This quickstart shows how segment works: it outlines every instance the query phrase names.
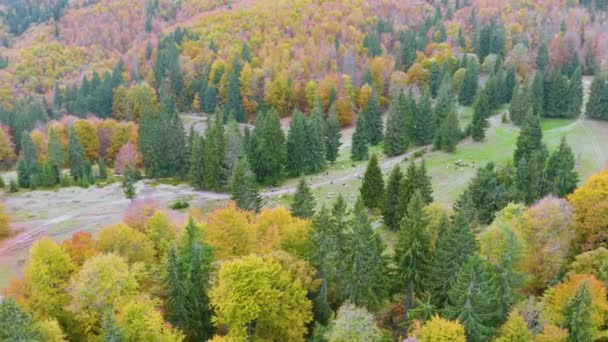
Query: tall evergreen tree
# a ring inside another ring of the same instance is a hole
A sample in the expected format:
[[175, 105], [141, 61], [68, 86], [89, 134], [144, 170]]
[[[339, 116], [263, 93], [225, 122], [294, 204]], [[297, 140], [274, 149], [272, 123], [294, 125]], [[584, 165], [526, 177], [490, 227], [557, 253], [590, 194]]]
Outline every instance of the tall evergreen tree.
[[573, 153], [570, 147], [566, 142], [565, 138], [563, 137], [557, 150], [552, 152], [548, 160], [544, 179], [543, 194], [551, 193], [560, 197], [564, 197], [574, 191], [578, 183], [579, 178], [577, 173], [575, 170], [575, 162]]
[[367, 129], [367, 125], [364, 112], [359, 112], [355, 130], [352, 136], [351, 149], [351, 159], [357, 161], [364, 160], [368, 158], [368, 149], [369, 141]]
[[249, 164], [246, 158], [244, 158], [237, 161], [233, 169], [232, 175], [230, 180], [231, 196], [232, 199], [240, 209], [254, 211], [256, 212], [260, 210], [261, 206], [261, 198], [258, 192], [254, 173], [250, 169]]
[[304, 173], [307, 161], [310, 159], [308, 155], [309, 151], [309, 147], [307, 144], [307, 137], [308, 131], [305, 118], [301, 112], [295, 109], [291, 119], [286, 143], [287, 155], [287, 169], [292, 176], [298, 176]]
[[436, 98], [438, 94], [438, 91], [442, 81], [442, 75], [441, 69], [438, 62], [433, 62], [431, 65], [430, 72], [429, 85], [432, 98]]
[[459, 102], [463, 105], [468, 105], [472, 104], [477, 94], [478, 84], [478, 70], [477, 63], [473, 61], [468, 62], [462, 83], [460, 87], [459, 98]]
[[408, 205], [407, 211], [400, 224], [397, 243], [395, 247], [395, 263], [397, 267], [396, 274], [398, 289], [406, 294], [406, 301], [405, 306], [406, 318], [413, 305], [414, 294], [424, 289], [427, 280], [430, 263], [432, 257], [431, 250], [431, 240], [428, 231], [429, 220], [426, 213], [423, 210], [424, 205], [419, 191], [416, 191], [412, 197]]
[[205, 163], [204, 156], [204, 138], [199, 136], [195, 133], [191, 142], [190, 146], [189, 167], [188, 178], [190, 183], [194, 188], [199, 189], [204, 189], [204, 167]]
[[306, 164], [306, 168], [307, 173], [314, 173], [323, 169], [326, 165], [325, 152], [325, 131], [326, 127], [322, 113], [322, 107], [318, 96], [315, 100], [315, 105], [305, 128], [307, 133], [305, 144], [308, 149]]
[[275, 109], [271, 109], [267, 112], [258, 114], [255, 128], [252, 135], [250, 143], [254, 154], [248, 159], [252, 162], [253, 169], [258, 180], [263, 183], [276, 184], [282, 176], [284, 167], [286, 163], [285, 137], [282, 130], [278, 114]]
[[583, 93], [582, 72], [581, 67], [577, 67], [569, 81], [569, 89], [568, 93], [569, 97], [568, 106], [568, 113], [565, 115], [568, 117], [575, 118], [579, 116], [580, 114], [583, 102]]
[[517, 140], [516, 145], [516, 149], [514, 153], [513, 162], [516, 167], [521, 159], [525, 157], [529, 161], [531, 160], [531, 156], [533, 152], [545, 149], [544, 145], [542, 141], [543, 136], [538, 117], [534, 115], [527, 115]]
[[112, 310], [106, 310], [102, 323], [102, 342], [122, 342], [124, 339], [120, 330], [116, 325], [113, 318]]
[[400, 98], [404, 95], [400, 92], [392, 95], [388, 113], [386, 132], [383, 149], [385, 154], [389, 156], [394, 156], [402, 154], [407, 150], [409, 143], [407, 132], [407, 125], [405, 112], [400, 105]]
[[223, 123], [222, 114], [217, 112], [215, 117], [212, 121], [208, 121], [205, 140], [203, 146], [203, 183], [205, 188], [213, 190], [219, 190], [224, 186], [226, 179], [225, 164], [224, 166], [225, 156], [225, 144]]
[[423, 91], [414, 116], [415, 133], [414, 137], [416, 144], [424, 145], [432, 143], [436, 133], [437, 125], [437, 121], [432, 106], [432, 101], [429, 89], [426, 86]]
[[397, 213], [400, 196], [401, 185], [403, 177], [400, 166], [396, 165], [392, 170], [388, 179], [386, 188], [382, 214], [384, 225], [396, 231], [398, 223], [397, 218], [398, 217]]
[[608, 87], [606, 83], [606, 77], [604, 73], [600, 72], [596, 73], [591, 84], [589, 97], [588, 101], [586, 105], [586, 115], [591, 118], [598, 119], [608, 119]]
[[460, 140], [462, 134], [459, 126], [459, 122], [455, 111], [450, 111], [447, 116], [442, 122], [440, 126], [438, 134], [435, 140], [435, 147], [443, 150], [447, 152], [454, 152], [456, 146]]
[[316, 204], [315, 198], [310, 189], [304, 178], [301, 178], [295, 193], [294, 198], [291, 204], [291, 215], [302, 218], [309, 218], [313, 216]]
[[477, 242], [465, 216], [461, 214], [457, 214], [452, 225], [445, 216], [442, 221], [442, 228], [435, 246], [434, 257], [431, 264], [429, 275], [428, 285], [431, 295], [431, 300], [436, 306], [440, 308], [444, 307], [448, 299], [448, 291], [454, 284], [458, 272], [463, 265], [470, 257], [474, 253], [478, 250]]
[[233, 119], [239, 122], [245, 122], [246, 118], [245, 115], [245, 111], [243, 107], [243, 98], [241, 92], [240, 75], [242, 67], [239, 57], [235, 56], [232, 63], [231, 71], [228, 82], [228, 95], [224, 108], [224, 119]]
[[549, 62], [549, 54], [546, 42], [542, 41], [538, 48], [536, 60], [536, 66], [539, 71], [542, 72], [544, 71]]
[[5, 341], [38, 341], [42, 340], [41, 334], [35, 323], [34, 319], [27, 313], [21, 310], [15, 302], [13, 298], [9, 297], [0, 302], [0, 340]]
[[344, 295], [346, 299], [356, 305], [365, 307], [369, 309], [377, 309], [386, 297], [387, 293], [388, 273], [388, 261], [383, 254], [386, 247], [383, 241], [374, 231], [370, 221], [361, 201], [358, 201], [354, 211], [354, 218], [352, 224], [352, 232], [348, 239], [348, 249], [350, 252], [345, 261]]
[[438, 125], [440, 125], [450, 112], [457, 112], [456, 103], [456, 98], [454, 95], [452, 88], [452, 81], [448, 72], [444, 78], [438, 91], [437, 99], [435, 103], [434, 110], [435, 116], [437, 120]]
[[19, 186], [22, 188], [35, 188], [39, 185], [40, 169], [41, 169], [34, 144], [29, 133], [24, 130], [21, 134], [21, 148], [17, 164], [17, 173]]
[[367, 131], [369, 142], [371, 145], [375, 145], [383, 140], [383, 123], [381, 115], [382, 115], [379, 100], [379, 95], [376, 89], [373, 89], [371, 94], [364, 109], [363, 110], [365, 114], [364, 118], [366, 119]]
[[550, 117], [566, 117], [568, 113], [568, 103], [570, 99], [568, 79], [559, 69], [554, 69], [545, 75], [544, 84], [544, 108], [543, 115]]
[[592, 308], [592, 299], [588, 283], [584, 282], [577, 290], [574, 296], [567, 305], [563, 308], [564, 320], [564, 326], [568, 331], [568, 341], [571, 342], [590, 341], [594, 340], [593, 331]]
[[360, 191], [364, 205], [369, 208], [381, 208], [382, 206], [384, 191], [384, 182], [381, 169], [378, 164], [377, 154], [373, 154], [368, 163], [363, 179]]
[[544, 82], [543, 77], [541, 73], [537, 72], [535, 75], [532, 85], [532, 106], [534, 115], [538, 116], [542, 116], [544, 113], [544, 99], [545, 95], [544, 86]]
[[396, 214], [395, 221], [398, 225], [401, 221], [401, 220], [407, 211], [410, 201], [416, 189], [418, 173], [416, 165], [413, 159], [410, 163], [402, 180], [399, 192], [399, 197]]
[[448, 293], [448, 303], [444, 311], [445, 316], [450, 319], [457, 320], [464, 326], [468, 340], [476, 342], [479, 341], [488, 341], [494, 332], [494, 326], [497, 315], [499, 311], [499, 305], [493, 282], [493, 277], [492, 266], [486, 261], [481, 258], [478, 254], [473, 254], [468, 260], [460, 269], [457, 274], [455, 281]]
[[517, 126], [521, 126], [524, 120], [527, 115], [532, 113], [533, 109], [532, 104], [532, 99], [529, 98], [530, 93], [530, 89], [524, 84], [516, 83], [512, 93], [513, 93], [512, 99], [510, 105], [509, 112], [511, 121]]
[[69, 135], [69, 151], [70, 173], [74, 179], [78, 180], [86, 176], [86, 164], [87, 162], [85, 157], [83, 148], [74, 128], [75, 127], [71, 127]]
[[485, 130], [489, 127], [489, 123], [487, 119], [490, 115], [490, 107], [487, 95], [485, 91], [481, 91], [475, 105], [471, 127], [471, 134], [474, 141], [481, 141], [485, 139]]
[[329, 111], [329, 115], [326, 122], [325, 136], [325, 152], [327, 161], [333, 164], [336, 160], [339, 153], [339, 149], [341, 145], [341, 129], [339, 121], [336, 112], [335, 106], [331, 106]]
[[430, 177], [427, 172], [425, 159], [423, 159], [420, 164], [416, 171], [416, 179], [414, 183], [415, 189], [419, 191], [423, 202], [425, 205], [429, 204], [433, 202], [433, 191]]

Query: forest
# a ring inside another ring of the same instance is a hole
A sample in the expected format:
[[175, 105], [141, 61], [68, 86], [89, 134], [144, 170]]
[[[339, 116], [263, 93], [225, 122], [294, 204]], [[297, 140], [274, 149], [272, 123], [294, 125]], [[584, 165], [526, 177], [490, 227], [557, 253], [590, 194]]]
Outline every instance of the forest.
[[0, 341], [258, 341], [583, 342], [608, 340], [608, 145], [608, 3], [604, 0], [354, 0], [179, 0], [0, 0], [0, 297]]

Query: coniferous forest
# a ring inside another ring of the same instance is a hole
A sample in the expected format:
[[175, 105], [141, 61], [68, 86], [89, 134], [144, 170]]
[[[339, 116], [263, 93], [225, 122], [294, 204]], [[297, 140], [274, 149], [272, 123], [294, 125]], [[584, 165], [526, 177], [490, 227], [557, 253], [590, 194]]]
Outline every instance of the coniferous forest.
[[608, 2], [604, 0], [541, 1], [453, 0], [290, 0], [71, 0], [0, 0], [0, 301], [0, 341], [118, 341], [505, 342], [588, 342], [608, 339], [608, 55]]

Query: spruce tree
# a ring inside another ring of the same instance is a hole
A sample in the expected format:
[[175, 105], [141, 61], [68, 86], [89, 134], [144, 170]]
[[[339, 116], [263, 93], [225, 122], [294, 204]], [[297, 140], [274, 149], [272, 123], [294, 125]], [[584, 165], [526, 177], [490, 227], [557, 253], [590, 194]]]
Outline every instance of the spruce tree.
[[577, 185], [579, 178], [577, 173], [575, 170], [575, 161], [573, 153], [570, 147], [566, 142], [565, 138], [563, 136], [559, 146], [559, 147], [551, 153], [547, 163], [544, 180], [543, 195], [550, 193], [560, 197], [564, 197], [573, 192]]
[[325, 152], [327, 161], [333, 164], [336, 160], [339, 153], [339, 149], [341, 145], [341, 129], [339, 121], [336, 112], [335, 106], [331, 106], [329, 111], [329, 115], [326, 122], [325, 136]]
[[501, 103], [510, 103], [512, 99], [513, 91], [515, 84], [518, 82], [515, 70], [515, 68], [511, 67], [507, 70], [505, 77], [503, 86], [502, 99]]
[[591, 84], [589, 97], [588, 101], [586, 105], [586, 115], [591, 118], [598, 119], [604, 119], [608, 118], [608, 98], [606, 97], [608, 94], [608, 87], [606, 83], [606, 77], [604, 73], [600, 72], [596, 73]]
[[437, 97], [439, 88], [442, 82], [442, 75], [441, 69], [438, 62], [433, 62], [431, 65], [430, 71], [430, 75], [429, 84], [431, 95], [434, 99], [435, 98]]
[[475, 104], [474, 112], [471, 125], [471, 134], [474, 141], [481, 141], [485, 139], [485, 130], [489, 127], [489, 123], [487, 120], [490, 114], [490, 108], [486, 92], [482, 91], [479, 96]]
[[73, 126], [70, 130], [69, 139], [69, 153], [70, 173], [73, 178], [77, 180], [81, 179], [85, 176], [86, 160], [85, 161], [84, 151], [74, 128]]
[[418, 174], [417, 168], [413, 159], [408, 166], [405, 174], [401, 182], [399, 193], [399, 198], [397, 206], [396, 216], [395, 221], [398, 225], [400, 223], [407, 210], [410, 201], [416, 189], [417, 180]]
[[468, 105], [472, 104], [477, 94], [478, 84], [478, 70], [477, 63], [473, 61], [468, 62], [462, 83], [460, 87], [459, 98], [459, 102], [463, 105]]
[[530, 93], [530, 89], [524, 84], [516, 83], [512, 93], [513, 93], [512, 98], [509, 109], [510, 118], [513, 123], [518, 126], [521, 126], [526, 116], [533, 111], [532, 103], [532, 99], [529, 98]]
[[187, 307], [187, 295], [184, 280], [183, 270], [181, 268], [178, 260], [176, 247], [173, 247], [168, 250], [166, 265], [166, 269], [164, 281], [167, 289], [167, 319], [175, 326], [181, 327], [186, 326], [188, 314]]
[[292, 201], [290, 210], [292, 215], [297, 217], [304, 218], [311, 218], [314, 214], [314, 210], [316, 206], [316, 202], [314, 196], [304, 178], [301, 178], [295, 193], [293, 201]]
[[243, 98], [241, 92], [240, 75], [242, 68], [242, 66], [238, 56], [235, 56], [232, 63], [231, 71], [228, 82], [228, 93], [226, 102], [224, 108], [224, 119], [233, 119], [239, 122], [245, 122], [246, 118], [245, 115], [245, 111], [243, 107]]
[[488, 341], [494, 332], [494, 326], [499, 306], [493, 282], [493, 277], [492, 266], [477, 254], [473, 254], [457, 273], [454, 283], [448, 293], [448, 303], [444, 311], [446, 318], [459, 321], [464, 326], [468, 341]]
[[252, 147], [255, 151], [255, 157], [249, 159], [252, 163], [255, 161], [253, 168], [259, 182], [270, 184], [275, 184], [281, 179], [286, 162], [285, 136], [281, 128], [281, 124], [278, 114], [275, 109], [271, 109], [263, 115], [258, 115], [259, 126], [257, 122], [251, 139]]
[[308, 138], [307, 136], [309, 132], [307, 126], [304, 116], [300, 111], [295, 110], [291, 119], [286, 143], [287, 155], [287, 171], [293, 176], [298, 176], [304, 173], [307, 161], [311, 159], [308, 155], [310, 152], [309, 146], [307, 143]]
[[383, 148], [386, 155], [390, 156], [394, 156], [402, 154], [408, 149], [409, 141], [407, 134], [407, 125], [405, 113], [400, 105], [399, 100], [402, 95], [401, 92], [396, 92], [392, 95], [388, 113], [386, 132]]
[[416, 171], [416, 176], [414, 184], [415, 188], [414, 189], [419, 191], [423, 202], [425, 205], [429, 204], [433, 202], [433, 192], [432, 187], [431, 180], [430, 176], [428, 176], [426, 167], [426, 163], [424, 159], [423, 159], [420, 164]]
[[545, 41], [541, 42], [541, 43], [538, 48], [536, 60], [536, 66], [539, 71], [543, 72], [548, 64], [549, 62], [549, 54], [546, 42]]
[[204, 188], [212, 190], [219, 190], [224, 186], [226, 179], [225, 164], [224, 166], [225, 156], [224, 146], [225, 148], [223, 121], [221, 114], [218, 112], [213, 120], [209, 121], [203, 146], [203, 155], [202, 159], [203, 165], [203, 182]]
[[[102, 180], [106, 180], [108, 176], [108, 172], [107, 167], [105, 161], [101, 156], [98, 160], [97, 165], [98, 165], [99, 179]], [[57, 165], [55, 164], [54, 164], [55, 166]]]
[[367, 131], [369, 142], [371, 145], [375, 145], [383, 140], [383, 123], [381, 115], [382, 115], [379, 100], [379, 95], [376, 89], [373, 89], [368, 100], [366, 105], [363, 111], [365, 114], [364, 118], [366, 119]]
[[439, 308], [443, 308], [447, 302], [449, 289], [453, 286], [458, 272], [462, 266], [469, 258], [474, 253], [478, 250], [477, 242], [466, 218], [463, 214], [456, 214], [454, 221], [451, 225], [449, 221], [445, 215], [442, 220], [442, 227], [435, 246], [434, 255], [429, 272], [428, 287], [431, 294], [431, 301]]
[[135, 183], [134, 172], [135, 172], [129, 164], [125, 169], [123, 173], [122, 187], [123, 191], [124, 194], [126, 198], [132, 201], [135, 197], [136, 196], [135, 187], [134, 188]]
[[49, 160], [60, 168], [64, 166], [66, 161], [65, 151], [63, 146], [59, 140], [56, 130], [51, 128], [49, 132], [48, 149], [48, 156]]
[[581, 284], [570, 301], [563, 309], [564, 322], [564, 326], [568, 331], [568, 342], [573, 342], [590, 341], [594, 340], [592, 312], [592, 299], [588, 283], [586, 281], [582, 284]]
[[412, 197], [408, 205], [407, 212], [399, 224], [398, 239], [395, 249], [395, 263], [397, 267], [396, 274], [398, 289], [406, 295], [406, 301], [405, 308], [407, 317], [409, 309], [413, 307], [413, 295], [417, 293], [425, 288], [431, 259], [432, 259], [431, 248], [431, 240], [428, 231], [429, 218], [423, 209], [424, 205], [419, 191], [416, 191]]
[[568, 80], [566, 76], [562, 74], [559, 69], [554, 69], [545, 76], [544, 83], [544, 109], [543, 114], [548, 117], [566, 117], [568, 113], [568, 105], [570, 98]]
[[373, 154], [369, 161], [365, 172], [360, 190], [363, 202], [367, 208], [381, 208], [384, 194], [384, 182], [382, 172], [378, 164], [377, 154]]
[[306, 138], [305, 145], [308, 149], [305, 171], [308, 173], [314, 173], [323, 169], [326, 165], [325, 152], [325, 123], [323, 118], [320, 100], [316, 98], [314, 107], [310, 117], [305, 126], [306, 132]]
[[380, 306], [387, 295], [388, 271], [388, 261], [383, 254], [386, 247], [383, 241], [374, 231], [365, 209], [360, 201], [358, 201], [354, 211], [354, 218], [352, 224], [352, 232], [347, 241], [349, 253], [345, 261], [344, 295], [347, 300], [358, 306], [366, 307], [371, 310], [376, 309]]
[[190, 145], [189, 168], [188, 176], [189, 182], [194, 188], [199, 189], [204, 189], [204, 163], [205, 165], [204, 156], [204, 138], [199, 136], [195, 133], [193, 137], [193, 140]]
[[230, 120], [228, 123], [224, 141], [225, 141], [225, 149], [224, 147], [225, 158], [224, 163], [230, 174], [233, 170], [235, 165], [238, 160], [246, 157], [246, 147], [244, 143], [244, 139], [240, 131], [238, 123], [234, 120]]
[[5, 341], [39, 341], [43, 340], [36, 323], [30, 314], [26, 313], [17, 305], [12, 297], [4, 298], [0, 303], [0, 340]]
[[230, 182], [231, 194], [231, 198], [236, 204], [240, 208], [244, 210], [259, 211], [261, 207], [261, 199], [257, 189], [257, 186], [255, 176], [251, 170], [246, 158], [244, 158], [237, 161], [234, 167]]
[[459, 126], [459, 122], [455, 111], [450, 111], [447, 116], [442, 122], [440, 126], [439, 131], [435, 143], [436, 148], [438, 148], [447, 152], [454, 152], [462, 134]]
[[544, 113], [544, 96], [545, 98], [544, 83], [542, 73], [536, 72], [532, 85], [532, 106], [534, 115], [538, 116], [542, 116]]
[[37, 156], [36, 149], [30, 135], [26, 130], [21, 133], [21, 147], [17, 164], [18, 183], [21, 188], [30, 188], [34, 189], [38, 185], [38, 181], [41, 167]]
[[452, 81], [448, 72], [444, 78], [438, 91], [437, 99], [434, 106], [434, 110], [435, 116], [437, 120], [438, 125], [440, 125], [448, 115], [449, 113], [453, 112], [457, 112], [456, 101], [452, 88]]
[[432, 106], [432, 101], [429, 89], [425, 87], [420, 98], [414, 118], [415, 133], [414, 137], [416, 144], [424, 145], [432, 143], [436, 133], [437, 123]]
[[355, 131], [352, 136], [351, 149], [351, 159], [355, 161], [366, 160], [368, 157], [368, 147], [369, 141], [367, 129], [367, 125], [364, 112], [360, 112], [357, 119]]
[[532, 153], [536, 151], [540, 151], [545, 149], [544, 145], [542, 141], [543, 136], [538, 117], [534, 115], [527, 115], [517, 140], [516, 145], [516, 149], [514, 153], [513, 162], [516, 167], [521, 159], [525, 157], [530, 162]]
[[102, 323], [102, 342], [121, 342], [124, 340], [122, 334], [120, 330], [116, 325], [114, 321], [112, 311], [111, 309], [107, 309], [104, 314], [104, 317]]
[[398, 225], [397, 214], [398, 207], [400, 196], [401, 185], [403, 177], [400, 166], [396, 165], [392, 170], [389, 176], [386, 188], [382, 212], [384, 224], [392, 230], [396, 230]]
[[579, 116], [580, 114], [583, 102], [583, 90], [582, 75], [582, 71], [580, 67], [577, 67], [569, 81], [569, 89], [568, 94], [569, 98], [568, 103], [567, 117], [575, 118]]

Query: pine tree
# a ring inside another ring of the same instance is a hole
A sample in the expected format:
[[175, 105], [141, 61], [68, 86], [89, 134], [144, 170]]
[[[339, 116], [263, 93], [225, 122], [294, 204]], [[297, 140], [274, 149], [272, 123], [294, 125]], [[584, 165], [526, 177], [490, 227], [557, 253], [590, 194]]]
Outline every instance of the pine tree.
[[492, 266], [486, 261], [481, 258], [478, 254], [473, 254], [468, 260], [460, 269], [457, 274], [455, 281], [448, 293], [448, 303], [444, 311], [446, 318], [457, 320], [465, 327], [465, 331], [467, 336], [467, 340], [474, 341], [487, 341], [492, 335], [494, 331], [494, 323], [496, 319], [499, 307], [492, 279]]
[[276, 184], [282, 176], [284, 167], [286, 163], [286, 158], [285, 137], [282, 130], [278, 114], [273, 108], [266, 113], [257, 116], [256, 126], [253, 132], [251, 143], [254, 154], [253, 158], [249, 158], [250, 162], [256, 163], [252, 165], [257, 178], [261, 183]]
[[304, 218], [311, 218], [314, 214], [314, 210], [316, 206], [316, 202], [314, 197], [309, 187], [304, 178], [301, 178], [298, 185], [290, 210], [292, 215], [297, 217]]
[[48, 156], [49, 160], [60, 168], [65, 165], [66, 160], [64, 148], [59, 139], [57, 133], [55, 129], [50, 129], [49, 135], [48, 146]]
[[608, 93], [608, 86], [606, 83], [606, 77], [604, 73], [598, 72], [600, 73], [596, 73], [591, 84], [589, 97], [588, 101], [586, 105], [586, 115], [591, 118], [598, 119], [604, 119], [608, 118], [608, 100], [606, 96]]
[[459, 126], [459, 122], [455, 111], [451, 111], [447, 116], [442, 122], [435, 142], [436, 147], [443, 150], [447, 152], [454, 152], [462, 134]]
[[437, 121], [432, 106], [432, 101], [429, 89], [425, 87], [420, 98], [414, 118], [415, 133], [414, 138], [417, 144], [424, 145], [432, 143], [436, 133]]
[[449, 113], [453, 112], [457, 112], [456, 104], [456, 98], [454, 95], [452, 88], [452, 81], [449, 73], [446, 73], [444, 78], [438, 91], [437, 99], [435, 103], [434, 110], [438, 125], [440, 125], [448, 115]]
[[425, 160], [423, 159], [416, 171], [416, 179], [414, 183], [415, 189], [419, 191], [423, 202], [425, 205], [429, 204], [433, 202], [433, 193], [430, 176], [428, 176], [426, 166]]
[[124, 194], [126, 198], [132, 201], [134, 199], [136, 194], [134, 185], [135, 181], [133, 174], [135, 172], [130, 165], [128, 165], [123, 173], [122, 187], [123, 191]]
[[348, 249], [350, 252], [345, 261], [344, 295], [347, 300], [358, 306], [362, 306], [371, 310], [377, 309], [387, 296], [388, 270], [388, 264], [387, 260], [383, 255], [386, 246], [382, 240], [374, 231], [363, 206], [359, 200], [354, 212], [354, 219], [352, 223], [352, 233], [347, 241], [349, 245]]
[[593, 333], [592, 306], [592, 299], [588, 283], [584, 282], [577, 290], [574, 296], [567, 305], [563, 308], [564, 326], [568, 331], [568, 341], [571, 342], [594, 341]]
[[448, 292], [454, 283], [456, 275], [461, 267], [469, 258], [474, 253], [478, 250], [477, 243], [474, 235], [464, 214], [458, 214], [454, 217], [454, 221], [451, 225], [445, 215], [442, 220], [442, 227], [435, 246], [434, 255], [429, 272], [428, 287], [431, 294], [431, 300], [436, 306], [440, 308], [444, 307], [448, 299]]
[[392, 94], [390, 106], [389, 106], [387, 123], [386, 132], [383, 149], [385, 154], [389, 156], [394, 156], [402, 154], [407, 150], [409, 143], [407, 132], [407, 125], [405, 113], [400, 105], [399, 100], [402, 95], [401, 92]]
[[230, 120], [228, 123], [224, 141], [225, 141], [225, 145], [224, 152], [225, 156], [224, 163], [229, 173], [233, 173], [232, 172], [237, 161], [243, 158], [246, 158], [246, 149], [243, 137], [240, 130], [238, 123], [234, 120]]
[[511, 121], [517, 126], [521, 126], [526, 116], [533, 111], [532, 103], [532, 99], [529, 98], [530, 90], [526, 85], [522, 84], [516, 83], [512, 93], [513, 93], [512, 99], [510, 105], [509, 112]]
[[305, 145], [308, 149], [306, 164], [306, 168], [305, 169], [307, 173], [314, 173], [323, 169], [326, 165], [325, 152], [325, 137], [326, 135], [325, 130], [326, 126], [322, 115], [322, 109], [320, 99], [316, 98], [314, 107], [310, 117], [305, 127], [307, 133], [306, 138]]
[[543, 72], [548, 64], [549, 62], [549, 54], [546, 42], [545, 41], [541, 42], [541, 43], [538, 48], [536, 60], [536, 66], [539, 71]]
[[354, 134], [352, 135], [351, 150], [351, 159], [355, 161], [366, 160], [368, 157], [368, 147], [369, 141], [367, 129], [367, 125], [364, 112], [359, 112], [358, 117]]
[[39, 185], [38, 181], [40, 170], [40, 164], [39, 164], [34, 144], [29, 133], [24, 130], [21, 134], [21, 148], [17, 164], [18, 183], [21, 188], [35, 188]]
[[568, 104], [570, 97], [568, 93], [569, 89], [568, 80], [566, 76], [562, 74], [559, 69], [555, 69], [545, 75], [544, 84], [544, 108], [543, 115], [550, 117], [566, 117], [568, 113]]
[[400, 223], [408, 208], [411, 199], [416, 189], [418, 173], [416, 165], [413, 159], [409, 165], [403, 178], [401, 182], [401, 186], [399, 192], [399, 197], [396, 214], [395, 220], [396, 224]]
[[199, 136], [194, 132], [190, 147], [189, 165], [189, 169], [188, 176], [189, 182], [194, 188], [199, 189], [204, 189], [204, 163], [205, 165], [204, 156], [204, 138]]
[[325, 136], [325, 152], [327, 161], [333, 164], [336, 160], [339, 153], [339, 149], [341, 145], [341, 129], [339, 121], [336, 112], [335, 106], [331, 106], [329, 111], [329, 115], [326, 122]]
[[386, 226], [393, 230], [396, 230], [398, 225], [397, 216], [398, 218], [397, 212], [400, 196], [401, 184], [403, 177], [400, 166], [396, 165], [391, 172], [388, 180], [385, 193], [384, 204], [382, 213], [383, 217], [383, 221]]
[[582, 75], [582, 71], [580, 67], [577, 67], [569, 81], [569, 89], [568, 93], [569, 97], [568, 104], [568, 112], [566, 116], [569, 117], [574, 118], [578, 117], [581, 111], [583, 100], [583, 92]]
[[310, 151], [307, 142], [307, 135], [309, 132], [307, 128], [306, 121], [303, 115], [300, 111], [296, 110], [293, 114], [290, 122], [289, 131], [287, 137], [286, 147], [287, 149], [287, 169], [292, 176], [298, 176], [304, 173], [307, 161], [311, 158], [308, 155]]
[[177, 258], [177, 252], [175, 246], [169, 249], [166, 262], [165, 285], [167, 289], [167, 316], [169, 321], [175, 326], [182, 327], [186, 325], [188, 315], [187, 308], [187, 295], [184, 282], [184, 275]]
[[251, 170], [247, 161], [246, 158], [236, 161], [230, 182], [231, 192], [231, 197], [238, 207], [244, 210], [259, 211], [261, 207], [261, 199], [257, 189], [257, 185], [255, 180], [255, 176]]
[[442, 75], [443, 77], [439, 64], [440, 63], [434, 62], [431, 65], [430, 72], [430, 76], [429, 83], [431, 95], [434, 99], [435, 98], [437, 97], [439, 88], [442, 82]]
[[550, 193], [560, 197], [564, 197], [573, 192], [577, 185], [579, 178], [577, 173], [575, 170], [575, 162], [573, 153], [570, 147], [566, 142], [565, 138], [563, 136], [559, 146], [559, 148], [551, 153], [547, 163], [544, 180], [542, 195]]
[[490, 108], [486, 92], [482, 91], [479, 96], [475, 104], [474, 112], [471, 127], [471, 134], [474, 141], [481, 141], [485, 139], [485, 130], [489, 127], [489, 123], [487, 120], [490, 114]]
[[476, 62], [471, 61], [467, 64], [462, 84], [460, 87], [459, 98], [459, 102], [463, 105], [468, 105], [472, 104], [477, 94], [478, 82], [478, 68]]
[[513, 93], [514, 88], [516, 83], [518, 83], [516, 73], [514, 67], [507, 68], [508, 69], [504, 79], [504, 82], [501, 103], [510, 103], [512, 99]]
[[217, 89], [212, 85], [208, 85], [205, 90], [205, 92], [203, 98], [203, 108], [204, 112], [208, 113], [212, 113], [215, 112], [217, 104]]
[[221, 113], [217, 112], [214, 119], [209, 121], [203, 146], [203, 155], [202, 159], [203, 165], [203, 184], [206, 189], [219, 190], [224, 186], [226, 179], [225, 167], [224, 163], [225, 159], [225, 154], [224, 145], [225, 147], [223, 121]]
[[70, 130], [69, 139], [69, 153], [70, 173], [74, 179], [79, 180], [85, 176], [86, 160], [85, 161], [84, 151], [74, 128], [73, 126]]
[[364, 205], [369, 208], [381, 208], [384, 194], [384, 182], [381, 169], [378, 164], [377, 154], [373, 154], [369, 161], [365, 172], [360, 191]]
[[38, 341], [42, 340], [41, 334], [33, 318], [27, 313], [21, 310], [12, 297], [9, 297], [0, 302], [0, 340], [5, 341]]
[[398, 288], [406, 294], [405, 312], [407, 317], [409, 309], [413, 306], [413, 295], [424, 289], [427, 280], [430, 263], [432, 257], [431, 250], [431, 240], [428, 231], [429, 220], [426, 213], [422, 210], [424, 205], [419, 191], [416, 191], [412, 197], [408, 205], [407, 211], [400, 223], [398, 234], [398, 239], [395, 249], [395, 263], [397, 267], [396, 273]]
[[383, 140], [383, 123], [381, 115], [381, 110], [379, 102], [379, 95], [375, 88], [373, 89], [371, 94], [364, 109], [365, 116], [367, 128], [368, 137], [370, 145], [375, 145]]

